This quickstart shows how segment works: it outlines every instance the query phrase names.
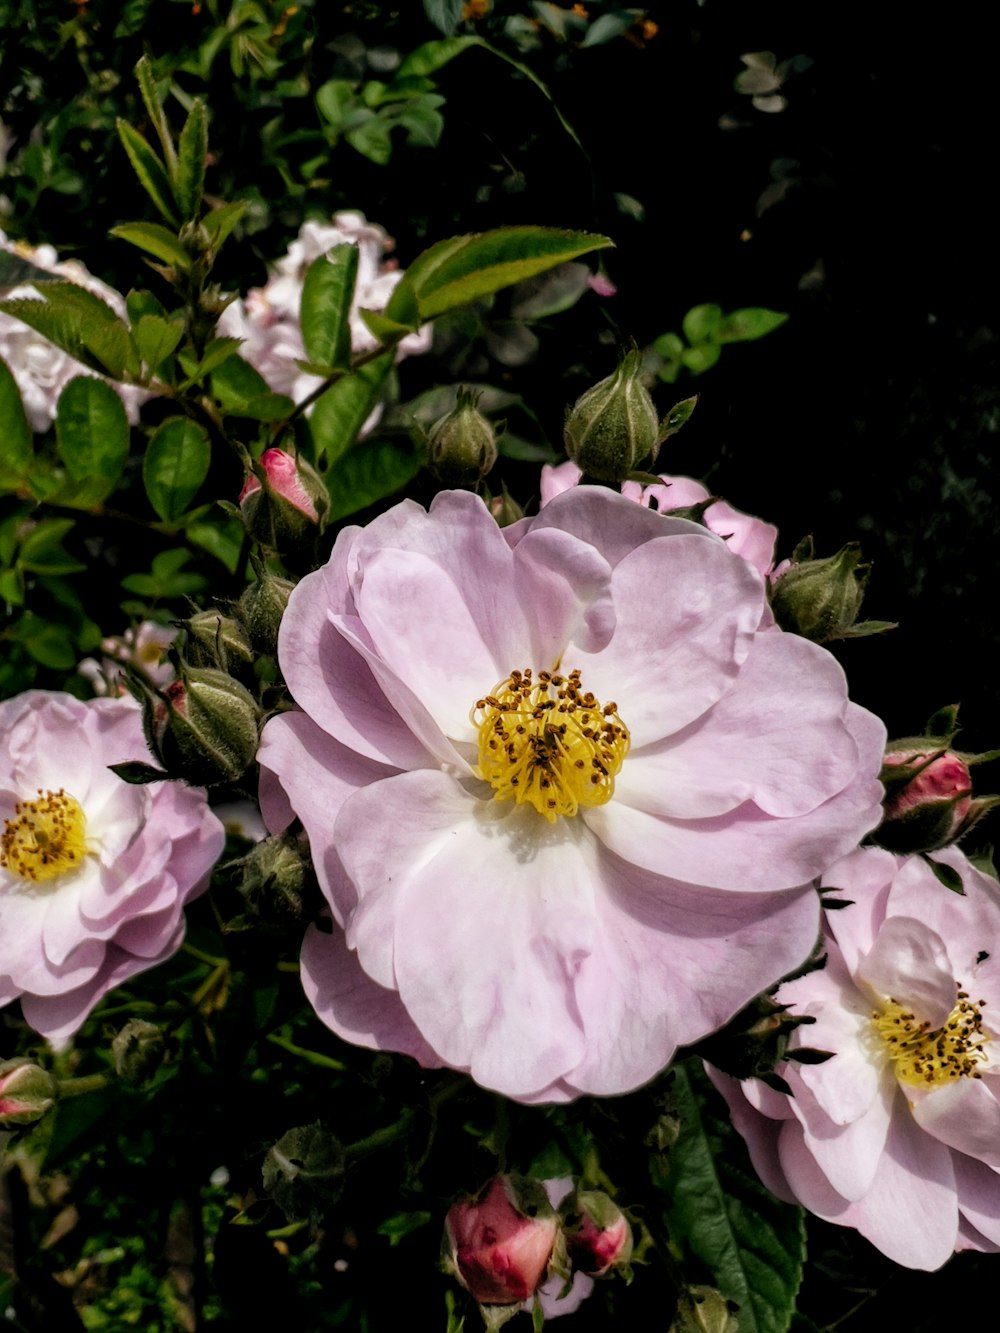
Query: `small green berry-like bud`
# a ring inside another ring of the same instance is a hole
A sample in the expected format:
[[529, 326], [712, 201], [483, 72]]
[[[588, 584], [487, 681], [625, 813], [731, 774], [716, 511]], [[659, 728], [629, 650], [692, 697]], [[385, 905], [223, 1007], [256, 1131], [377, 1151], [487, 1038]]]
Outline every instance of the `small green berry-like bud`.
[[427, 466], [434, 476], [446, 486], [475, 486], [490, 472], [497, 460], [496, 438], [493, 426], [478, 410], [479, 394], [460, 387], [457, 396], [456, 407], [433, 426], [427, 436]]
[[634, 347], [621, 358], [616, 372], [584, 392], [567, 416], [564, 429], [564, 441], [568, 456], [584, 473], [599, 480], [618, 483], [624, 480], [639, 462], [655, 451], [658, 441], [658, 418], [649, 394], [640, 381], [641, 353]]
[[726, 1298], [716, 1289], [706, 1286], [690, 1286], [680, 1293], [674, 1319], [670, 1326], [669, 1333], [738, 1333], [739, 1325], [736, 1317], [740, 1306]]
[[789, 567], [777, 580], [771, 592], [771, 606], [777, 623], [784, 629], [820, 643], [843, 637], [854, 626], [863, 598], [871, 567], [861, 563], [862, 555], [858, 542], [847, 543], [834, 557], [811, 559], [811, 539], [805, 549], [810, 558], [792, 560]]
[[326, 1210], [336, 1204], [342, 1192], [346, 1165], [346, 1159], [343, 1147], [320, 1123], [290, 1129], [269, 1150], [263, 1163], [262, 1174], [264, 1190], [284, 1212], [290, 1221], [308, 1219], [318, 1221]]
[[0, 1128], [11, 1128], [32, 1123], [39, 1120], [54, 1104], [56, 1092], [54, 1081], [46, 1071], [26, 1058], [18, 1058], [0, 1062]]
[[168, 1053], [166, 1036], [159, 1027], [140, 1019], [134, 1019], [127, 1023], [112, 1040], [112, 1053], [116, 1073], [125, 1083], [136, 1086], [147, 1083], [162, 1065]]
[[144, 718], [147, 739], [153, 752], [170, 776], [182, 779], [194, 785], [215, 785], [239, 780], [253, 760], [258, 746], [261, 711], [250, 692], [225, 673], [211, 668], [191, 668], [183, 664], [179, 678], [159, 694], [147, 696]]

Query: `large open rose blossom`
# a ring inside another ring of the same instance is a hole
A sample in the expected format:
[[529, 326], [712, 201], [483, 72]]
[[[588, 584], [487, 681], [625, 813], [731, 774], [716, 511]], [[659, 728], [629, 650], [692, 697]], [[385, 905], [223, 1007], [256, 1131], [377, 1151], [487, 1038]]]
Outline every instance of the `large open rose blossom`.
[[303, 579], [291, 596], [279, 637], [279, 664], [300, 711], [268, 722], [260, 749], [262, 810], [272, 832], [301, 817], [335, 925], [309, 928], [302, 954], [303, 985], [323, 1021], [348, 1040], [467, 1071], [481, 1084], [528, 1102], [634, 1089], [664, 1067], [677, 1047], [706, 1035], [808, 954], [818, 930], [818, 903], [809, 881], [856, 844], [880, 816], [882, 723], [847, 700], [844, 676], [831, 655], [796, 636], [759, 630], [765, 593], [760, 575], [703, 526], [659, 515], [601, 488], [584, 487], [555, 498], [539, 515], [500, 530], [481, 501], [469, 493], [443, 492], [428, 511], [405, 501], [363, 528], [341, 531], [328, 565]]
[[108, 769], [110, 764], [148, 758], [139, 708], [130, 698], [102, 698], [83, 702], [67, 694], [32, 691], [0, 704], [0, 974], [0, 1004], [19, 998], [26, 1023], [57, 1044], [66, 1040], [108, 990], [175, 953], [183, 940], [183, 904], [203, 890], [224, 842], [223, 827], [209, 809], [203, 792], [176, 783], [130, 786]]
[[827, 966], [781, 987], [777, 999], [815, 1018], [815, 1024], [796, 1030], [791, 1043], [834, 1052], [820, 1065], [787, 1064], [780, 1070], [795, 1094], [790, 1098], [754, 1080], [742, 1083], [711, 1070], [763, 1180], [781, 1198], [797, 1201], [827, 1221], [854, 1228], [896, 1262], [913, 1268], [936, 1269], [957, 1249], [1000, 1250], [1000, 1053], [997, 1043], [1000, 1008], [1000, 887], [952, 846], [933, 855], [960, 876], [965, 896], [945, 889], [924, 860], [869, 848], [852, 854], [826, 872], [823, 882], [842, 890], [854, 905], [830, 914]]

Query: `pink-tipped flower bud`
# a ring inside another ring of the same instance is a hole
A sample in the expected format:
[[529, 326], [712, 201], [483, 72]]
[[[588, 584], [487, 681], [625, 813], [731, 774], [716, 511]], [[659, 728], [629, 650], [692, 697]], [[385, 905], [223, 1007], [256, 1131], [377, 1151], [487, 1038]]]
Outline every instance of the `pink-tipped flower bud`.
[[539, 1181], [512, 1175], [496, 1177], [477, 1195], [455, 1203], [448, 1212], [445, 1225], [445, 1264], [481, 1305], [517, 1306], [533, 1295], [544, 1279], [559, 1235], [559, 1221]]
[[0, 1063], [0, 1128], [11, 1128], [32, 1123], [40, 1119], [55, 1103], [55, 1084], [50, 1075], [37, 1065], [24, 1058], [17, 1058]]
[[604, 1191], [583, 1190], [571, 1195], [563, 1205], [564, 1232], [568, 1254], [574, 1266], [586, 1274], [596, 1277], [602, 1276], [614, 1269], [626, 1269], [631, 1257], [633, 1244], [631, 1228], [623, 1212]]
[[210, 668], [190, 668], [182, 663], [180, 678], [158, 694], [147, 693], [144, 703], [144, 720], [147, 742], [168, 775], [196, 785], [208, 786], [237, 781], [253, 761], [258, 746], [261, 711], [250, 692], [224, 672]]
[[956, 840], [963, 832], [973, 806], [971, 777], [968, 766], [962, 757], [951, 750], [929, 747], [922, 750], [913, 748], [891, 749], [885, 756], [882, 779], [886, 787], [883, 822], [875, 835], [879, 844], [890, 850], [901, 852], [919, 852], [939, 849]]
[[320, 475], [301, 458], [294, 458], [283, 450], [273, 448], [265, 451], [258, 464], [263, 477], [254, 472], [248, 476], [239, 496], [239, 504], [245, 526], [252, 537], [267, 547], [280, 551], [294, 549], [321, 527], [329, 505], [328, 491]]

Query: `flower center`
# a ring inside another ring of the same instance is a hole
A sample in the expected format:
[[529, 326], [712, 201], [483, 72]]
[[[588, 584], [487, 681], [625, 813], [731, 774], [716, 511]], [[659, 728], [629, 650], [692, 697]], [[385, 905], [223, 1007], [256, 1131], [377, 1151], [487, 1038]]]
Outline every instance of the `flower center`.
[[981, 1011], [986, 1001], [973, 1002], [966, 991], [958, 989], [956, 1004], [942, 1027], [931, 1030], [929, 1019], [918, 1023], [914, 1013], [890, 998], [881, 1010], [875, 1010], [872, 1016], [876, 1030], [884, 1042], [895, 1065], [896, 1076], [903, 1083], [915, 1086], [943, 1086], [961, 1077], [981, 1078], [976, 1066], [987, 1061]]
[[82, 808], [75, 799], [60, 788], [58, 792], [38, 790], [35, 798], [16, 803], [13, 817], [6, 820], [0, 840], [0, 867], [27, 881], [35, 883], [47, 881], [78, 868], [86, 854], [86, 819]]
[[602, 706], [591, 693], [582, 691], [579, 670], [565, 676], [542, 670], [535, 681], [532, 670], [514, 671], [489, 694], [478, 700], [470, 716], [478, 731], [478, 775], [493, 786], [496, 800], [514, 799], [518, 804], [529, 803], [552, 824], [558, 815], [574, 816], [580, 807], [600, 806], [612, 797], [615, 779], [629, 747], [629, 735], [612, 702]]

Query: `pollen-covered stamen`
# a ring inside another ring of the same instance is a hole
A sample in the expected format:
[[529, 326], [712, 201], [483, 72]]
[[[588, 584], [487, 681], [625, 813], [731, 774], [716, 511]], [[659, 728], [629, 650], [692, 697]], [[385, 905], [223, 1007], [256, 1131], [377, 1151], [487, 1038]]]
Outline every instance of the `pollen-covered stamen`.
[[519, 804], [529, 803], [552, 823], [558, 815], [574, 816], [580, 807], [598, 806], [612, 798], [615, 777], [629, 748], [629, 732], [618, 716], [616, 703], [600, 704], [593, 694], [582, 690], [579, 670], [564, 676], [542, 670], [535, 679], [532, 670], [514, 671], [487, 696], [478, 700], [470, 715], [478, 730], [478, 775], [493, 786], [496, 800], [513, 799]]
[[6, 820], [0, 840], [0, 867], [26, 881], [33, 883], [44, 882], [79, 868], [86, 855], [86, 819], [80, 804], [62, 788], [57, 791], [39, 789], [33, 799], [18, 802], [15, 806], [13, 817]]
[[929, 1020], [918, 1021], [914, 1013], [891, 998], [872, 1015], [875, 1027], [894, 1063], [896, 1075], [900, 1082], [914, 1086], [931, 1087], [945, 1085], [961, 1077], [981, 1078], [979, 1066], [987, 1062], [986, 1045], [989, 1039], [983, 1031], [981, 1011], [986, 1000], [972, 1001], [966, 991], [958, 988], [956, 1005], [941, 1028], [932, 1029]]

